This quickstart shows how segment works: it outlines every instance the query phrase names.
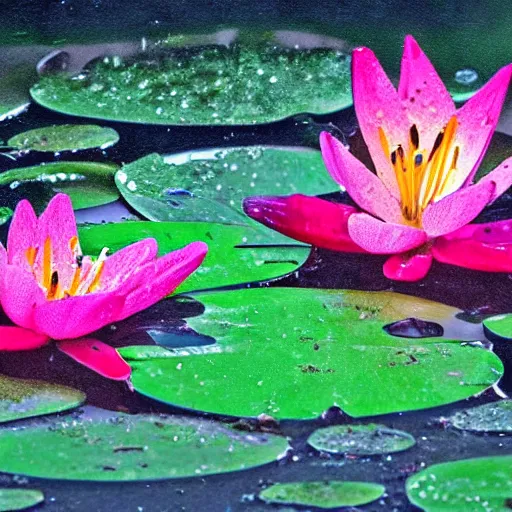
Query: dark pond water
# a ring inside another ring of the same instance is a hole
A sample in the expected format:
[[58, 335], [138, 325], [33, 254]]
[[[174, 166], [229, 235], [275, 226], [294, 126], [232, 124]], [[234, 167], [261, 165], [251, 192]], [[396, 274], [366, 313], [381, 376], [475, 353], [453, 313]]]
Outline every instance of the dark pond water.
[[[20, 47], [67, 47], [80, 54], [95, 45], [93, 56], [101, 55], [103, 46], [116, 43], [119, 49], [144, 37], [154, 38], [181, 33], [204, 33], [234, 28], [257, 35], [273, 30], [301, 31], [298, 40], [309, 41], [313, 32], [328, 44], [331, 38], [372, 47], [392, 74], [396, 72], [404, 34], [413, 33], [433, 55], [443, 77], [453, 81], [457, 71], [470, 69], [486, 79], [499, 67], [512, 60], [512, 13], [504, 3], [450, 0], [421, 2], [407, 1], [368, 1], [326, 2], [266, 0], [259, 2], [204, 0], [197, 2], [94, 0], [24, 1], [2, 6], [3, 33], [0, 37], [4, 62], [17, 55]], [[319, 426], [355, 421], [336, 410], [317, 421], [282, 421], [280, 431], [291, 439], [292, 451], [282, 461], [244, 472], [180, 480], [118, 484], [47, 481], [0, 475], [0, 484], [16, 487], [23, 484], [43, 490], [47, 500], [41, 508], [50, 512], [77, 511], [113, 511], [160, 512], [177, 510], [223, 512], [273, 510], [254, 498], [258, 491], [271, 482], [334, 479], [380, 482], [386, 486], [386, 495], [380, 500], [356, 510], [377, 511], [417, 511], [408, 501], [404, 489], [405, 478], [425, 467], [440, 462], [483, 456], [512, 454], [511, 437], [473, 434], [446, 427], [439, 418], [453, 414], [456, 410], [498, 399], [492, 388], [477, 398], [437, 409], [366, 418], [411, 433], [418, 445], [402, 453], [369, 457], [321, 456], [306, 445], [307, 436]], [[346, 139], [361, 159], [368, 160], [352, 108], [324, 116], [305, 115], [259, 126], [159, 126], [103, 121], [97, 123], [115, 128], [121, 139], [113, 148], [57, 155], [33, 152], [12, 159], [0, 157], [0, 171], [33, 165], [46, 161], [75, 160], [127, 163], [154, 151], [163, 154], [213, 147], [257, 145], [304, 146], [317, 147], [318, 133], [327, 128]], [[476, 321], [490, 314], [512, 312], [512, 275], [482, 273], [434, 263], [428, 277], [419, 283], [390, 283], [382, 274], [383, 257], [375, 256], [343, 255], [315, 249], [300, 271], [273, 282], [270, 286], [305, 287], [395, 291], [440, 302], [465, 310], [465, 318]], [[1, 354], [0, 373], [15, 377], [36, 378], [77, 388], [87, 393], [87, 405], [132, 413], [156, 412], [195, 415], [154, 402], [130, 391], [124, 383], [111, 382], [74, 364], [51, 345], [35, 352]], [[152, 339], [136, 328], [165, 321], [170, 331], [178, 328], [180, 317], [166, 301], [128, 321], [128, 336], [117, 343], [106, 330], [100, 337], [114, 345], [147, 344]], [[51, 124], [91, 122], [83, 118], [73, 118], [33, 104], [23, 114], [0, 123], [0, 139], [5, 141], [21, 131]], [[78, 221], [97, 222], [113, 220], [135, 212], [121, 202], [92, 210], [83, 210], [77, 213]], [[41, 192], [38, 185], [0, 190], [1, 204], [12, 208], [23, 196], [35, 200]], [[512, 393], [512, 347], [502, 342], [493, 348], [505, 364], [505, 374], [499, 385], [503, 393]], [[482, 215], [481, 221], [510, 218], [512, 211], [511, 196], [505, 195]], [[512, 134], [510, 107], [504, 113], [501, 131]], [[342, 194], [331, 194], [333, 201], [348, 201]], [[1, 227], [2, 242], [6, 242], [6, 226]]]

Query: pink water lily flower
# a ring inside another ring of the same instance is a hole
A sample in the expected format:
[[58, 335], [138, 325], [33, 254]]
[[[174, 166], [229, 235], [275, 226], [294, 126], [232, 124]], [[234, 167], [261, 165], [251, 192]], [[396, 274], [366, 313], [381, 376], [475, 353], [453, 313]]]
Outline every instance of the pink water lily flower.
[[512, 157], [475, 184], [475, 175], [496, 127], [512, 72], [512, 64], [501, 69], [458, 111], [434, 68], [415, 40], [406, 36], [398, 91], [391, 83], [372, 51], [367, 48], [356, 49], [353, 54], [352, 85], [355, 110], [361, 131], [376, 169], [375, 174], [352, 155], [344, 145], [328, 133], [321, 133], [320, 142], [324, 162], [333, 179], [345, 189], [359, 208], [328, 202], [317, 198], [298, 195], [286, 197], [254, 197], [245, 199], [244, 208], [248, 215], [274, 229], [299, 240], [332, 250], [390, 255], [384, 266], [384, 274], [391, 279], [409, 281], [419, 280], [427, 274], [434, 258], [442, 262], [479, 270], [512, 272], [512, 221], [474, 226], [467, 226], [484, 209], [512, 185]]
[[[148, 238], [128, 246], [109, 256], [106, 247], [95, 260], [81, 253], [74, 214], [70, 198], [64, 194], [58, 194], [50, 202], [43, 214], [38, 219], [29, 201], [22, 200], [16, 208], [8, 235], [7, 250], [0, 243], [0, 302], [4, 312], [16, 326], [0, 326], [0, 350], [26, 350], [40, 347], [51, 340], [71, 340], [85, 336], [107, 325], [124, 319], [152, 305], [174, 291], [202, 262], [209, 248], [202, 242], [195, 242], [162, 257], [157, 257], [158, 247], [155, 239]], [[103, 354], [112, 362], [113, 352], [98, 341], [96, 346], [89, 340], [71, 343], [66, 341], [58, 347], [78, 360], [86, 361], [88, 366], [94, 367], [94, 353], [99, 354], [97, 365], [103, 375], [106, 370], [100, 358]]]

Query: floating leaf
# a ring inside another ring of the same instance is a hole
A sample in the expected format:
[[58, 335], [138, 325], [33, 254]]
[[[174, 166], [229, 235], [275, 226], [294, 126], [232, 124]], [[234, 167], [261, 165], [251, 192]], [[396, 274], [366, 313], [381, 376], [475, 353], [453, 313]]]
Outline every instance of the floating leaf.
[[246, 237], [249, 228], [210, 223], [192, 222], [159, 223], [145, 222], [126, 222], [122, 223], [81, 227], [79, 231], [81, 244], [84, 254], [99, 254], [103, 247], [109, 247], [112, 252], [144, 238], [153, 237], [158, 241], [160, 254], [168, 253], [194, 241], [204, 241], [209, 245], [209, 251], [202, 265], [178, 288], [179, 292], [231, 285], [270, 279], [292, 272], [305, 262], [310, 250], [308, 247], [296, 245], [274, 247], [270, 246], [261, 246], [250, 248], [235, 248]]
[[14, 378], [0, 375], [0, 423], [31, 417], [61, 412], [80, 406], [85, 400], [85, 395], [80, 391], [67, 387], [34, 380], [27, 380]]
[[512, 456], [499, 456], [484, 458], [476, 458], [434, 465], [409, 478], [406, 484], [407, 495], [413, 504], [428, 512], [461, 512], [480, 511], [505, 512], [510, 511], [512, 492]]
[[42, 492], [38, 490], [24, 489], [0, 489], [0, 512], [8, 512], [22, 510], [32, 507], [44, 502], [44, 496]]
[[375, 501], [385, 493], [385, 487], [379, 484], [363, 482], [337, 481], [332, 480], [330, 481], [318, 481], [283, 483], [274, 484], [258, 494], [259, 498], [269, 504], [289, 504], [314, 507], [325, 509], [363, 505]]
[[11, 208], [5, 207], [0, 207], [0, 225], [2, 225], [9, 221], [13, 214], [13, 210]]
[[480, 432], [494, 432], [498, 433], [505, 432], [512, 433], [512, 400], [503, 400], [486, 404], [476, 407], [465, 409], [457, 412], [448, 418], [450, 424], [459, 429]]
[[330, 453], [340, 454], [363, 455], [372, 455], [392, 453], [406, 450], [415, 445], [415, 440], [409, 433], [398, 430], [391, 429], [383, 425], [371, 424], [365, 425], [338, 425], [319, 429], [312, 433], [308, 439], [308, 444], [317, 450]]
[[85, 70], [74, 76], [59, 74], [43, 76], [31, 90], [33, 99], [46, 108], [77, 116], [132, 122], [160, 124], [220, 124], [224, 125], [266, 123], [304, 112], [323, 114], [350, 106], [352, 102], [350, 82], [350, 58], [340, 51], [328, 49], [284, 49], [272, 45], [246, 46], [237, 44], [231, 47], [215, 46], [174, 49], [152, 59], [145, 54], [124, 61], [118, 57], [108, 57], [93, 63]]
[[512, 314], [504, 314], [498, 315], [483, 320], [484, 330], [486, 336], [490, 339], [494, 341], [499, 340], [512, 341]]
[[[34, 197], [36, 210], [41, 211], [52, 196], [59, 192], [67, 193], [71, 198], [75, 209], [87, 208], [102, 205], [116, 200], [120, 197], [114, 182], [114, 175], [118, 168], [116, 165], [91, 162], [54, 162], [31, 167], [13, 169], [0, 174], [0, 186], [9, 186], [13, 191], [21, 187], [34, 184], [39, 186], [31, 193]], [[24, 188], [20, 196], [32, 198], [30, 193], [26, 194]]]
[[[131, 354], [132, 381], [137, 391], [152, 398], [179, 406], [229, 416], [256, 416], [265, 413], [277, 418], [314, 419], [335, 404], [349, 415], [358, 417], [434, 407], [466, 398], [481, 392], [496, 382], [502, 374], [503, 366], [498, 357], [485, 349], [440, 338], [413, 340], [389, 336], [382, 325], [415, 311], [415, 316], [428, 320], [452, 315], [454, 309], [427, 301], [394, 293], [308, 289], [258, 288], [224, 292], [195, 294], [193, 298], [205, 304], [205, 313], [187, 320], [188, 325], [198, 333], [216, 338], [217, 344], [186, 353], [161, 349], [138, 347], [139, 353], [120, 351], [125, 359]], [[144, 350], [152, 350], [152, 357], [145, 357]]]
[[[257, 226], [259, 232], [263, 228], [243, 214], [241, 206], [244, 197], [252, 195], [286, 195], [296, 193], [317, 195], [335, 191], [337, 187], [326, 171], [320, 152], [303, 148], [246, 147], [242, 148], [219, 149], [175, 155], [163, 159], [159, 154], [152, 154], [124, 166], [116, 175], [116, 183], [122, 195], [132, 207], [147, 218], [154, 221], [204, 221]], [[290, 240], [263, 227], [267, 241], [272, 234], [272, 242]]]
[[277, 435], [242, 432], [212, 421], [174, 417], [114, 414], [107, 417], [72, 418], [66, 421], [44, 422], [21, 429], [2, 428], [0, 438], [0, 471], [36, 477], [66, 480], [109, 481], [128, 481], [191, 477], [242, 470], [272, 462], [283, 456], [288, 448], [287, 440]]
[[512, 155], [512, 136], [503, 133], [495, 132], [492, 137], [491, 142], [483, 160], [478, 169], [477, 174], [475, 179], [478, 180], [486, 175]]
[[120, 137], [115, 130], [111, 128], [94, 125], [78, 125], [64, 124], [66, 125], [49, 126], [35, 129], [21, 133], [13, 137], [8, 140], [8, 146], [20, 150], [26, 151], [55, 152], [79, 150], [94, 148], [98, 148], [105, 149], [117, 143]]

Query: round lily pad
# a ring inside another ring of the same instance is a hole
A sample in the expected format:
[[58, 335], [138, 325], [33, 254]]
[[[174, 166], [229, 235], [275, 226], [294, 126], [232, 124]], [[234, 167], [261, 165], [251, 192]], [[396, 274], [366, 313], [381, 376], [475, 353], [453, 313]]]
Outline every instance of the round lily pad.
[[114, 182], [114, 175], [118, 168], [118, 165], [92, 162], [54, 162], [31, 167], [13, 169], [0, 174], [0, 186], [9, 186], [11, 190], [24, 198], [29, 198], [35, 205], [36, 210], [41, 211], [46, 205], [49, 199], [59, 192], [67, 193], [71, 198], [74, 209], [80, 209], [103, 205], [118, 199], [119, 194]]
[[415, 445], [415, 440], [413, 436], [403, 431], [391, 429], [383, 425], [373, 424], [366, 425], [338, 425], [319, 429], [312, 433], [308, 439], [308, 444], [317, 450], [330, 453], [339, 454], [362, 455], [372, 455], [392, 453], [403, 451]]
[[21, 429], [2, 428], [0, 438], [0, 471], [28, 476], [64, 480], [111, 481], [128, 481], [191, 477], [242, 470], [272, 462], [283, 456], [289, 447], [286, 439], [277, 435], [241, 432], [217, 422], [187, 418], [141, 415], [110, 414], [106, 416], [93, 413], [91, 417], [73, 418], [66, 421], [44, 422]]
[[61, 412], [80, 406], [85, 400], [85, 395], [80, 391], [67, 387], [34, 380], [26, 380], [0, 375], [0, 423], [8, 422], [25, 418]]
[[144, 238], [152, 237], [158, 240], [160, 255], [173, 251], [195, 241], [205, 241], [210, 248], [202, 265], [177, 289], [177, 293], [271, 279], [294, 271], [304, 263], [310, 251], [309, 247], [297, 245], [281, 246], [235, 247], [241, 244], [250, 232], [250, 228], [202, 222], [126, 222], [122, 223], [81, 227], [79, 231], [80, 241], [84, 254], [98, 255], [103, 247], [109, 247], [112, 252]]
[[[124, 166], [116, 173], [116, 183], [122, 195], [133, 208], [148, 219], [155, 221], [205, 221], [256, 226], [260, 232], [262, 227], [244, 214], [241, 207], [243, 198], [252, 195], [286, 195], [296, 193], [318, 195], [336, 191], [338, 187], [326, 171], [320, 152], [302, 148], [246, 147], [238, 148], [216, 149], [168, 156], [164, 159], [159, 154], [152, 154]], [[267, 240], [272, 236], [272, 241], [289, 239], [263, 227]]]
[[15, 149], [25, 151], [56, 152], [81, 150], [93, 148], [98, 148], [105, 149], [117, 143], [120, 137], [115, 130], [111, 128], [94, 125], [78, 125], [64, 124], [66, 125], [49, 126], [35, 129], [21, 133], [9, 139], [7, 145]]
[[493, 341], [512, 341], [512, 314], [504, 314], [498, 315], [483, 320], [484, 332], [488, 338]]
[[379, 484], [363, 482], [340, 481], [333, 480], [329, 481], [320, 481], [281, 483], [272, 485], [259, 493], [259, 498], [269, 504], [289, 504], [316, 507], [322, 509], [331, 509], [341, 507], [358, 506], [373, 502], [382, 496], [385, 491], [385, 487]]
[[350, 82], [350, 58], [344, 52], [328, 49], [297, 49], [281, 48], [271, 44], [253, 45], [236, 44], [230, 47], [220, 46], [191, 47], [172, 49], [151, 57], [146, 53], [124, 60], [119, 57], [107, 57], [91, 64], [88, 68], [73, 76], [63, 74], [45, 75], [31, 90], [32, 98], [44, 107], [71, 115], [120, 121], [160, 124], [224, 125], [266, 123], [304, 112], [323, 114], [350, 106], [352, 102]]
[[[414, 309], [417, 316], [427, 319], [428, 310], [438, 316], [442, 306], [399, 294], [310, 289], [255, 288], [242, 290], [193, 294], [194, 298], [204, 304], [204, 314], [187, 319], [188, 326], [200, 334], [213, 337], [217, 342], [204, 353], [184, 353], [151, 347], [152, 355], [146, 358], [146, 347], [138, 347], [138, 354], [131, 348], [132, 383], [137, 391], [152, 398], [181, 407], [230, 416], [253, 417], [265, 413], [277, 418], [307, 419], [317, 417], [332, 406], [338, 406], [349, 415], [357, 417], [428, 408], [454, 402], [481, 392], [496, 382], [504, 371], [499, 357], [488, 350], [451, 340], [435, 338], [411, 339], [392, 337], [384, 331], [383, 326]], [[129, 356], [121, 349], [123, 357]]]
[[495, 456], [497, 457], [477, 458], [445, 463], [432, 466], [409, 478], [406, 484], [407, 495], [412, 503], [427, 512], [459, 512], [480, 511], [505, 512], [510, 510], [512, 491], [512, 456]]
[[465, 409], [457, 412], [448, 418], [449, 423], [458, 429], [479, 432], [512, 433], [512, 400], [502, 400], [500, 401], [486, 404], [477, 407]]
[[7, 512], [24, 510], [44, 502], [44, 496], [42, 492], [38, 490], [24, 489], [10, 489], [0, 489], [0, 512]]

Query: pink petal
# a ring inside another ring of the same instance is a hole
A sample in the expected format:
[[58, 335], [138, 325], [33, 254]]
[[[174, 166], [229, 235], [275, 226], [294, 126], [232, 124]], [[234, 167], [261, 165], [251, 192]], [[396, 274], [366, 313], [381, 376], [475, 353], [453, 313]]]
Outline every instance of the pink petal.
[[423, 245], [427, 240], [427, 236], [425, 232], [421, 230], [407, 225], [387, 223], [381, 221], [364, 213], [351, 215], [348, 221], [348, 228], [350, 236], [354, 242], [367, 251], [376, 254], [394, 254], [404, 252]]
[[322, 132], [320, 136], [320, 142], [323, 158], [326, 166], [333, 179], [345, 188], [350, 196], [361, 208], [369, 213], [389, 222], [399, 222], [402, 217], [400, 206], [398, 201], [388, 190], [381, 180], [347, 150], [342, 143], [327, 132]]
[[3, 269], [6, 264], [7, 266], [7, 252], [3, 245], [0, 242], [0, 272], [3, 272]]
[[23, 351], [36, 349], [48, 343], [51, 340], [45, 335], [36, 333], [30, 330], [13, 326], [0, 326], [0, 351]]
[[123, 308], [118, 314], [116, 320], [121, 320], [151, 306], [173, 292], [182, 282], [200, 266], [208, 251], [208, 246], [202, 242], [194, 242], [181, 249], [172, 252], [160, 258], [155, 262], [148, 263], [139, 273], [144, 279], [137, 288], [127, 295]]
[[5, 313], [10, 319], [14, 323], [22, 327], [36, 330], [33, 317], [34, 311], [36, 306], [45, 302], [46, 298], [43, 292], [36, 282], [32, 274], [23, 268], [12, 265], [6, 265], [3, 270], [3, 275], [0, 275], [0, 302]]
[[478, 184], [490, 181], [495, 183], [496, 187], [490, 202], [495, 200], [505, 192], [512, 186], [512, 156], [503, 162], [496, 168], [479, 181]]
[[385, 263], [383, 267], [384, 274], [388, 279], [400, 281], [414, 282], [422, 279], [427, 275], [432, 263], [432, 255], [430, 252], [426, 254], [421, 254], [417, 253], [412, 255], [408, 254], [399, 254], [391, 256]]
[[459, 240], [470, 239], [490, 245], [512, 244], [512, 219], [508, 219], [506, 220], [488, 223], [476, 224], [470, 224], [463, 227], [458, 230], [443, 237], [442, 238], [446, 240]]
[[126, 282], [146, 264], [157, 257], [158, 245], [155, 239], [148, 238], [125, 247], [106, 259], [101, 276], [101, 291], [111, 291], [116, 289], [121, 285]]
[[18, 204], [15, 210], [8, 234], [7, 247], [8, 260], [10, 264], [20, 266], [30, 271], [29, 261], [27, 258], [27, 250], [36, 248], [38, 244], [38, 231], [37, 227], [38, 221], [35, 213], [30, 203], [26, 200], [22, 200]]
[[335, 203], [314, 197], [297, 194], [295, 195], [279, 197], [275, 196], [261, 196], [246, 198], [243, 202], [243, 207], [246, 214], [261, 223], [283, 234], [299, 241], [330, 250], [346, 252], [365, 252], [352, 241], [348, 233], [348, 218], [358, 210], [348, 205]]
[[88, 338], [87, 339], [59, 341], [56, 346], [64, 353], [79, 363], [94, 371], [104, 377], [114, 380], [127, 380], [131, 374], [131, 368], [114, 348], [98, 340]]
[[512, 73], [512, 64], [509, 65], [501, 69], [458, 111], [457, 115], [459, 126], [455, 143], [461, 145], [460, 157], [458, 165], [457, 180], [454, 185], [456, 189], [464, 183], [470, 184], [482, 160], [496, 127]]
[[75, 296], [60, 300], [48, 301], [34, 309], [34, 319], [36, 330], [46, 334], [52, 338], [57, 340], [78, 338], [95, 331], [115, 321], [124, 304], [124, 298], [113, 293], [93, 293], [81, 296]]
[[496, 185], [491, 181], [484, 182], [481, 180], [478, 184], [458, 190], [426, 208], [423, 214], [422, 220], [423, 228], [427, 233], [429, 237], [436, 237], [447, 234], [456, 230], [467, 224], [477, 217], [478, 215], [493, 198]]
[[512, 244], [508, 243], [487, 244], [478, 240], [466, 239], [450, 239], [446, 237], [439, 237], [435, 242], [432, 248], [432, 252], [435, 259], [443, 263], [459, 266], [475, 270], [490, 272], [512, 272]]
[[413, 37], [409, 35], [405, 39], [401, 68], [400, 81], [398, 89], [398, 95], [406, 106], [411, 125], [416, 124], [420, 137], [420, 146], [430, 151], [438, 134], [444, 127], [456, 110], [452, 98], [429, 60]]
[[367, 48], [358, 48], [353, 52], [352, 65], [352, 85], [355, 110], [362, 134], [367, 145], [378, 175], [390, 192], [396, 197], [400, 197], [395, 175], [389, 156], [383, 149], [379, 135], [379, 126], [383, 129], [391, 149], [401, 144], [403, 148], [407, 153], [410, 128], [406, 110], [397, 93], [372, 51]]
[[75, 261], [75, 253], [72, 249], [70, 244], [71, 240], [77, 238], [77, 231], [75, 218], [71, 200], [67, 195], [60, 193], [52, 198], [46, 209], [40, 217], [38, 223], [39, 249], [34, 268], [36, 276], [40, 279], [43, 271], [43, 259], [44, 253], [43, 248], [48, 237], [51, 241], [52, 259], [53, 267], [58, 269], [59, 277], [59, 282], [64, 289], [67, 289], [71, 283], [75, 270], [72, 265]]

